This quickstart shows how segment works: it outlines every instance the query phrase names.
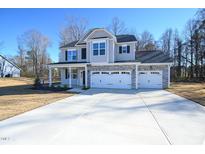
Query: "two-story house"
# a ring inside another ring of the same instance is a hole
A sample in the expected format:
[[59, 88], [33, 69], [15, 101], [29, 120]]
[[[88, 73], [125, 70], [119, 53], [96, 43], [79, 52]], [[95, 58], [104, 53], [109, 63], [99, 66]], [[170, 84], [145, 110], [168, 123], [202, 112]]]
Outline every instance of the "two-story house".
[[51, 72], [53, 68], [59, 68], [61, 71], [61, 85], [68, 85], [69, 88], [75, 87], [105, 88], [133, 89], [144, 88], [167, 88], [170, 83], [170, 67], [172, 63], [172, 59], [161, 51], [136, 51], [136, 45], [137, 41], [134, 35], [114, 35], [105, 29], [101, 28], [96, 28], [91, 30], [81, 39], [60, 47], [59, 62], [49, 64], [49, 84], [51, 87], [52, 81], [52, 74]]

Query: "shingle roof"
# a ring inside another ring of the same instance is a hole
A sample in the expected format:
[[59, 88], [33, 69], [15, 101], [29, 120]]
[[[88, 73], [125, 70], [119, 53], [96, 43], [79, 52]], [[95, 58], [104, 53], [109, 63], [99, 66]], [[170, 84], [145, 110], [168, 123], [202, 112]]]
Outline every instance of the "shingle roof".
[[89, 63], [87, 62], [59, 62], [55, 63], [50, 63], [49, 65], [62, 64], [73, 64], [80, 63], [78, 64], [85, 63]]
[[17, 64], [11, 61], [4, 57], [5, 56], [0, 55], [0, 57], [1, 57], [14, 66], [19, 69], [21, 69]]
[[[61, 48], [71, 47], [75, 47], [75, 45], [82, 45], [86, 44], [83, 40], [95, 30], [98, 29], [103, 29], [101, 28], [94, 28], [90, 30], [82, 37], [82, 39], [75, 41], [69, 43], [60, 47]], [[125, 42], [137, 41], [136, 37], [133, 35], [116, 35], [116, 38], [118, 43]], [[98, 39], [100, 38], [95, 38]], [[104, 38], [103, 36], [102, 38]]]
[[84, 39], [89, 35], [95, 30], [98, 29], [102, 29], [100, 28], [92, 28], [94, 29], [90, 29], [80, 40], [82, 40], [78, 42], [77, 45], [85, 44]]
[[73, 41], [69, 43], [60, 47], [61, 48], [71, 47], [75, 47], [75, 46], [78, 41]]
[[137, 41], [136, 37], [133, 35], [116, 35], [117, 41], [118, 43], [125, 42]]
[[136, 54], [136, 60], [141, 62], [142, 63], [169, 63], [173, 62], [173, 59], [167, 54], [161, 51], [157, 50], [152, 50], [154, 51], [137, 51]]

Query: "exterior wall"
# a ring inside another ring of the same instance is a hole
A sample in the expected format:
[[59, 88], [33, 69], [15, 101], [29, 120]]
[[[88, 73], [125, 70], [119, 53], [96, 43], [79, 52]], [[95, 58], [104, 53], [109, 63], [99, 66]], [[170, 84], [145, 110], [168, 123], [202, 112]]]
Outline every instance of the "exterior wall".
[[131, 84], [132, 89], [136, 89], [136, 65], [118, 65], [108, 66], [104, 65], [102, 66], [88, 66], [88, 85], [90, 88], [91, 81], [90, 83], [91, 77], [91, 71], [131, 71]]
[[80, 49], [76, 48], [64, 48], [63, 50], [62, 48], [59, 54], [59, 62], [66, 62], [65, 57], [65, 51], [70, 49], [71, 50], [77, 50], [77, 58], [79, 53], [78, 50]]
[[[115, 43], [112, 35], [111, 35], [107, 32], [103, 30], [97, 30], [90, 34], [90, 36], [88, 36], [86, 43], [86, 45], [82, 46], [73, 47], [69, 48], [61, 49], [61, 51], [59, 54], [59, 62], [65, 62], [65, 51], [70, 49], [71, 50], [76, 49], [77, 51], [77, 61], [75, 62], [83, 61], [91, 62], [98, 63], [96, 62], [104, 63], [109, 62], [107, 63], [112, 63], [115, 61], [126, 61], [135, 60], [135, 55], [136, 47], [134, 42], [130, 42], [117, 44]], [[92, 43], [96, 41], [100, 41], [101, 40], [106, 42], [106, 54], [104, 55], [93, 56], [92, 47]], [[130, 53], [125, 53], [119, 54], [119, 46], [121, 46], [122, 45], [129, 45], [130, 47]], [[81, 48], [83, 48], [86, 47], [86, 49], [87, 55], [86, 60], [82, 60], [81, 57]], [[95, 39], [95, 38], [99, 38], [100, 39]], [[105, 37], [107, 38], [102, 38]]]
[[92, 62], [96, 63], [101, 62], [108, 62], [108, 56], [109, 50], [108, 52], [109, 48], [108, 50], [109, 44], [109, 43], [106, 39], [105, 42], [105, 55], [100, 55], [94, 56], [93, 53], [92, 48], [92, 44], [96, 41], [98, 40], [94, 40], [90, 42], [92, 43], [88, 44], [91, 46], [89, 47], [90, 51], [89, 54], [90, 52], [90, 60], [91, 64]]
[[[114, 57], [116, 56], [114, 55], [115, 52], [114, 51], [115, 51], [115, 44], [114, 44], [114, 40], [109, 40], [109, 62], [112, 63], [114, 62]], [[114, 57], [113, 56], [114, 56]]]
[[168, 88], [168, 65], [153, 65], [149, 64], [151, 65], [139, 65], [138, 67], [138, 71], [162, 71], [162, 79], [163, 85], [162, 83], [163, 87], [164, 88]]
[[[3, 77], [4, 77], [9, 74], [12, 76], [10, 77], [20, 77], [20, 69], [15, 66], [6, 60], [4, 58], [0, 57], [0, 66], [1, 68], [1, 64], [5, 63], [4, 66], [3, 70], [3, 75], [2, 73]], [[0, 72], [0, 76], [1, 78], [1, 74], [2, 72]]]
[[[88, 50], [86, 47], [86, 45], [81, 46], [77, 47], [77, 53], [78, 51], [77, 56], [77, 61], [82, 62], [86, 62], [88, 58], [87, 51], [88, 53], [87, 49]], [[81, 57], [81, 50], [82, 48], [86, 48], [86, 59], [81, 59], [82, 55]]]
[[[132, 43], [128, 43], [116, 44], [115, 47], [115, 61], [122, 61], [135, 60], [135, 58], [136, 48], [135, 43], [131, 42]], [[119, 46], [123, 46], [121, 45], [129, 45], [130, 47], [130, 53], [128, 54], [129, 53], [125, 53], [119, 54]]]
[[[93, 63], [102, 62], [100, 63], [105, 62], [113, 62], [113, 55], [114, 49], [113, 51], [114, 47], [113, 49], [114, 43], [113, 38], [110, 34], [103, 30], [98, 30], [94, 32], [87, 38], [88, 48], [86, 49], [90, 51], [87, 53], [90, 55], [90, 59], [88, 59], [90, 63], [95, 62]], [[93, 56], [92, 47], [92, 43], [96, 41], [100, 41], [101, 40], [106, 42], [106, 53], [105, 55]], [[96, 38], [101, 38], [103, 39], [94, 39]], [[106, 37], [106, 38], [102, 38], [104, 37]]]

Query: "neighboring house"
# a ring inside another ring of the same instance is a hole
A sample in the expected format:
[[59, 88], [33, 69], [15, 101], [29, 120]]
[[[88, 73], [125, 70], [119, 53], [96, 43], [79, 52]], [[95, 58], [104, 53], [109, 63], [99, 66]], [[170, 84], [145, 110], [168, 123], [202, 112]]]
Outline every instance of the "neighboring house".
[[15, 64], [7, 59], [1, 55], [0, 56], [0, 77], [20, 77], [20, 71], [21, 69]]
[[140, 51], [136, 52], [136, 45], [137, 41], [134, 35], [114, 35], [105, 29], [100, 28], [96, 28], [91, 30], [81, 39], [60, 47], [61, 51], [59, 57], [59, 62], [49, 64], [49, 84], [51, 87], [52, 81], [52, 72], [51, 72], [53, 68], [59, 68], [61, 71], [61, 85], [68, 85], [70, 88], [75, 87], [106, 88], [132, 89], [145, 88], [167, 88], [170, 83], [170, 67], [172, 63], [172, 59], [161, 51]]

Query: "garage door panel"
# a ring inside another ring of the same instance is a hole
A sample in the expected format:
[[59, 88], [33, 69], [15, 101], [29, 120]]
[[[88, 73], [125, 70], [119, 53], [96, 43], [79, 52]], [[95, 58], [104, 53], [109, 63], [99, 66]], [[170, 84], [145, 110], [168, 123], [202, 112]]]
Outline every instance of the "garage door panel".
[[129, 73], [125, 74], [119, 71], [114, 71], [116, 72], [108, 72], [110, 73], [102, 72], [98, 73], [100, 74], [95, 74], [91, 73], [91, 87], [98, 88], [114, 88], [127, 89], [131, 89], [131, 73]]
[[162, 86], [162, 71], [140, 71], [139, 74], [139, 88], [160, 88], [161, 90]]

